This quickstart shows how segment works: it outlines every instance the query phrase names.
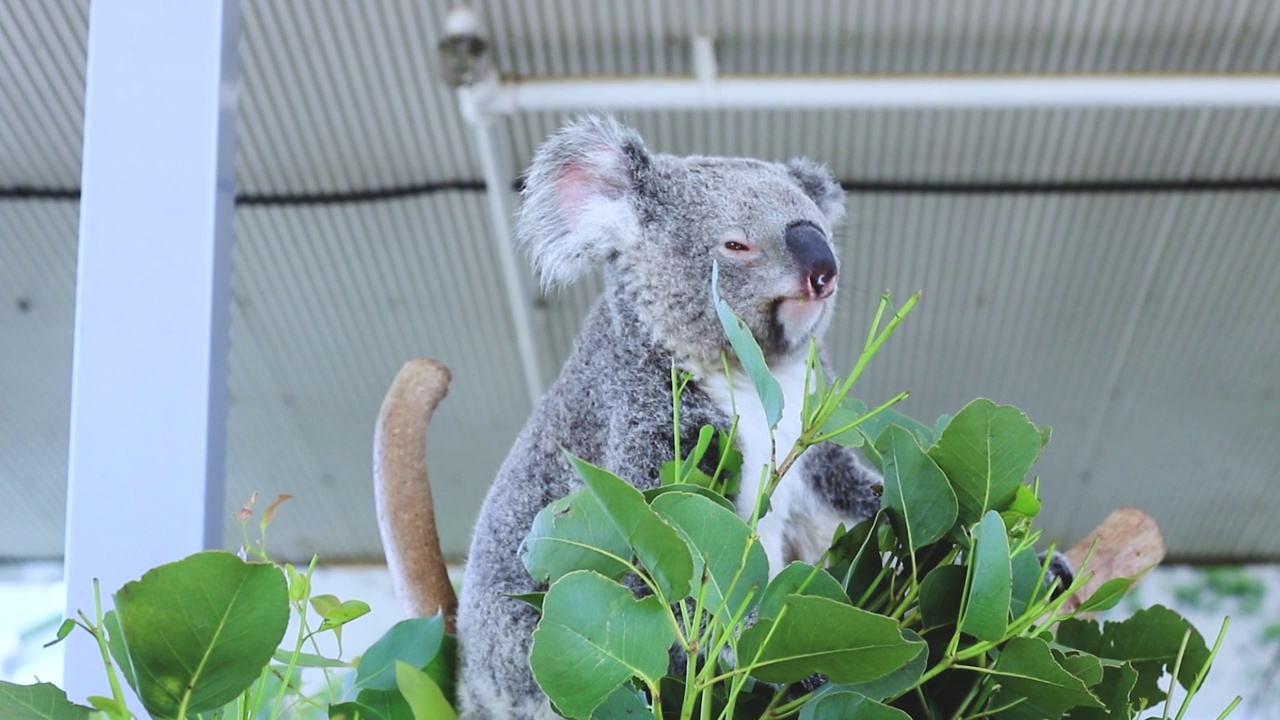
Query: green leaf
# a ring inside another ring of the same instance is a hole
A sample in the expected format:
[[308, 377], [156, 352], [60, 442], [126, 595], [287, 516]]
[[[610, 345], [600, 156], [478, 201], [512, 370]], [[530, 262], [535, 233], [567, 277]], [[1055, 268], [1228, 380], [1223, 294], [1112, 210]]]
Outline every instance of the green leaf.
[[1029, 486], [1020, 483], [1016, 489], [1014, 497], [1008, 506], [1008, 511], [1022, 517], [1034, 518], [1039, 514], [1041, 509], [1041, 502]]
[[370, 688], [390, 691], [398, 687], [396, 663], [402, 661], [416, 669], [424, 667], [439, 651], [444, 635], [444, 619], [440, 613], [432, 617], [411, 618], [396, 623], [374, 643], [368, 649], [359, 660], [354, 684], [358, 688]]
[[768, 581], [768, 560], [762, 547], [749, 528], [737, 514], [700, 495], [681, 492], [667, 492], [654, 499], [651, 506], [653, 511], [683, 536], [696, 562], [693, 577], [700, 577], [706, 588], [704, 606], [711, 615], [728, 623], [729, 617], [739, 609], [750, 593], [758, 601], [761, 589]]
[[457, 715], [436, 683], [424, 672], [403, 661], [396, 660], [394, 667], [394, 672], [397, 688], [404, 697], [412, 712], [414, 720], [456, 720]]
[[895, 426], [908, 431], [923, 447], [931, 447], [934, 443], [934, 433], [932, 428], [892, 408], [888, 408], [863, 422], [860, 427], [868, 438], [878, 441], [886, 429]]
[[108, 714], [109, 717], [130, 717], [126, 714], [128, 711], [125, 703], [113, 697], [101, 696], [90, 696], [86, 699], [92, 707], [97, 710]]
[[693, 574], [693, 560], [688, 547], [674, 528], [667, 524], [649, 507], [640, 491], [615, 475], [566, 453], [567, 457], [590, 491], [657, 584], [666, 600], [675, 601], [688, 595]]
[[[348, 668], [352, 665], [344, 660], [330, 658], [310, 653], [300, 652], [294, 665], [295, 667], [314, 668], [318, 667], [329, 668]], [[291, 663], [293, 656], [292, 650], [280, 648], [273, 655], [273, 659], [286, 666]]]
[[1133, 578], [1122, 578], [1111, 579], [1102, 585], [1087, 599], [1078, 606], [1076, 613], [1093, 613], [1106, 611], [1116, 606], [1137, 580]]
[[544, 601], [544, 613], [533, 636], [530, 664], [538, 684], [562, 713], [571, 718], [586, 718], [620, 686], [634, 675], [655, 686], [668, 668], [668, 650], [676, 638], [668, 610], [654, 595], [637, 601], [629, 589], [601, 575], [588, 571], [579, 571], [563, 576], [551, 586]]
[[310, 583], [306, 575], [299, 573], [292, 564], [286, 564], [285, 569], [288, 582], [290, 600], [293, 602], [301, 602], [308, 597], [310, 590]]
[[440, 647], [433, 658], [429, 661], [424, 670], [442, 691], [447, 699], [451, 704], [456, 705], [456, 694], [458, 655], [458, 641], [456, 635], [446, 633], [442, 639]]
[[959, 621], [967, 572], [965, 566], [955, 565], [942, 565], [931, 570], [922, 581], [919, 596], [919, 606], [923, 621], [922, 630], [929, 630], [954, 624]]
[[882, 500], [899, 538], [903, 540], [911, 553], [938, 540], [956, 523], [958, 509], [956, 496], [945, 474], [923, 450], [916, 439], [908, 430], [896, 425], [889, 425], [880, 435], [875, 444], [883, 463], [884, 492]]
[[318, 630], [323, 631], [338, 628], [364, 615], [368, 614], [371, 610], [370, 606], [362, 600], [346, 600], [334, 607], [328, 608], [326, 612], [322, 614], [323, 620]]
[[537, 513], [529, 533], [520, 546], [520, 558], [534, 580], [548, 584], [571, 571], [589, 569], [611, 578], [621, 578], [633, 569], [630, 564], [632, 553], [629, 545], [604, 509], [589, 489], [584, 488], [552, 503]]
[[202, 712], [224, 706], [257, 680], [284, 635], [289, 616], [288, 593], [284, 575], [273, 565], [247, 563], [226, 552], [203, 552], [147, 572], [140, 580], [128, 583], [114, 594], [114, 603], [125, 645], [137, 674], [138, 694], [149, 714], [163, 718], [174, 718], [186, 697], [188, 714]]
[[994, 510], [987, 513], [975, 530], [974, 537], [976, 545], [972, 562], [972, 578], [960, 630], [980, 639], [993, 642], [1000, 640], [1007, 628], [1011, 601], [1012, 572], [1009, 551], [1008, 539], [1003, 522]]
[[929, 453], [953, 485], [959, 502], [961, 522], [967, 525], [976, 522], [989, 510], [1004, 510], [1015, 496], [1017, 488], [1038, 457], [1041, 449], [1041, 438], [1038, 430], [1021, 411], [1011, 406], [998, 406], [986, 399], [978, 399], [971, 402], [948, 423], [938, 441]]
[[[1178, 678], [1185, 689], [1190, 687], [1200, 669], [1208, 662], [1209, 652], [1202, 636], [1187, 620], [1168, 608], [1158, 605], [1139, 611], [1124, 621], [1108, 621], [1100, 629], [1096, 622], [1073, 619], [1061, 622], [1056, 636], [1059, 643], [1103, 658], [1131, 662], [1139, 673], [1138, 683], [1140, 687], [1151, 677], [1147, 670], [1155, 670], [1157, 680], [1161, 667], [1171, 671], [1177, 657], [1184, 634], [1191, 632]], [[1143, 690], [1152, 701], [1149, 691]]]
[[66, 638], [78, 625], [77, 621], [73, 618], [65, 618], [58, 628], [54, 640], [44, 644], [42, 647], [47, 648], [57, 644]]
[[1087, 653], [1075, 652], [1068, 654], [1054, 651], [1054, 658], [1056, 662], [1073, 675], [1080, 679], [1087, 688], [1099, 683], [1103, 677], [1102, 665], [1100, 659]]
[[831, 561], [833, 568], [844, 568], [844, 572], [835, 576], [842, 578], [841, 582], [849, 598], [857, 605], [860, 598], [869, 593], [874, 589], [882, 567], [882, 558], [875, 541], [877, 529], [882, 526], [883, 508], [872, 517], [858, 524], [836, 539], [832, 548]]
[[[760, 618], [777, 618], [788, 597], [794, 594], [827, 598], [843, 604], [849, 604], [849, 598], [839, 583], [826, 570], [801, 562], [797, 561], [789, 564], [770, 581], [763, 594], [757, 613]], [[806, 583], [804, 590], [800, 587]]]
[[649, 715], [651, 710], [648, 704], [635, 689], [625, 683], [606, 698], [594, 711], [591, 716], [591, 720], [626, 720], [639, 718]]
[[825, 694], [812, 700], [804, 705], [799, 716], [799, 720], [911, 720], [910, 716], [900, 710], [889, 707], [856, 692], [845, 690], [836, 690]]
[[720, 323], [743, 369], [751, 380], [761, 401], [769, 427], [774, 429], [781, 417], [784, 403], [782, 390], [766, 364], [762, 351], [747, 326], [718, 294], [718, 265], [713, 264], [711, 288], [713, 300]]
[[1037, 638], [1015, 637], [1005, 646], [990, 673], [993, 679], [999, 686], [991, 702], [991, 707], [1001, 707], [1021, 698], [1026, 700], [996, 716], [1002, 718], [1036, 720], [1061, 717], [1065, 711], [1077, 707], [1103, 707], [1088, 690], [1083, 682], [1056, 662], [1047, 643]]
[[137, 693], [138, 687], [135, 671], [127, 650], [117, 614], [113, 609], [105, 613], [103, 617], [103, 626], [106, 632], [108, 649], [115, 663], [120, 669], [128, 685]]
[[[864, 403], [854, 398], [845, 398], [835, 409], [821, 427], [820, 434], [826, 434], [836, 432], [853, 424], [867, 414], [868, 409]], [[855, 448], [862, 447], [865, 443], [862, 426], [873, 421], [869, 420], [864, 423], [844, 431], [832, 437], [830, 441], [846, 447]]]
[[935, 425], [933, 429], [932, 437], [935, 444], [942, 434], [947, 425], [949, 424], [952, 419], [952, 415], [944, 413], [937, 418]]
[[400, 690], [382, 690], [364, 689], [357, 696], [356, 701], [330, 706], [330, 719], [341, 717], [345, 720], [355, 720], [355, 712], [360, 712], [360, 720], [415, 720], [414, 713]]
[[91, 708], [71, 703], [63, 690], [50, 683], [40, 683], [32, 685], [21, 685], [0, 681], [0, 716], [8, 720], [88, 720]]
[[385, 720], [383, 716], [353, 701], [341, 703], [330, 705], [328, 709], [328, 716], [329, 720]]
[[537, 609], [540, 614], [545, 596], [546, 592], [532, 592], [530, 593], [511, 594], [507, 597], [521, 601]]
[[676, 484], [672, 485], [661, 486], [647, 490], [642, 493], [646, 501], [652, 506], [654, 500], [661, 495], [673, 492], [689, 493], [701, 496], [736, 514], [736, 509], [732, 502], [723, 495], [706, 487], [693, 484]]
[[919, 635], [910, 630], [904, 629], [903, 634], [909, 641], [923, 643], [917, 656], [906, 664], [882, 677], [861, 683], [847, 684], [830, 684], [835, 690], [845, 690], [858, 693], [874, 700], [883, 700], [898, 696], [916, 686], [928, 666], [929, 652]]
[[862, 610], [827, 598], [792, 594], [786, 601], [787, 611], [778, 618], [763, 618], [742, 633], [738, 646], [738, 659], [749, 664], [750, 675], [767, 682], [789, 683], [803, 679], [814, 673], [822, 673], [836, 683], [859, 683], [882, 677], [913, 661], [925, 643], [905, 637], [891, 618]]
[[1011, 613], [1014, 618], [1021, 617], [1030, 606], [1047, 595], [1048, 589], [1044, 584], [1042, 575], [1043, 565], [1033, 549], [1028, 547], [1011, 558], [1012, 572]]
[[1103, 676], [1101, 681], [1090, 689], [1105, 707], [1099, 708], [1082, 707], [1071, 710], [1068, 716], [1071, 720], [1129, 720], [1134, 716], [1130, 696], [1138, 680], [1138, 673], [1128, 664], [1102, 666]]

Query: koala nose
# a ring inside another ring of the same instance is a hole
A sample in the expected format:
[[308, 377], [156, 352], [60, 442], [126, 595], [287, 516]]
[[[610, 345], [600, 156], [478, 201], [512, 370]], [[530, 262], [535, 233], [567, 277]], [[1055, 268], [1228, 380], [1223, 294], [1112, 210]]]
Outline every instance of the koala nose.
[[836, 288], [837, 264], [830, 246], [822, 232], [810, 223], [798, 223], [788, 228], [785, 235], [786, 246], [800, 266], [805, 292], [815, 299], [823, 299], [831, 295]]

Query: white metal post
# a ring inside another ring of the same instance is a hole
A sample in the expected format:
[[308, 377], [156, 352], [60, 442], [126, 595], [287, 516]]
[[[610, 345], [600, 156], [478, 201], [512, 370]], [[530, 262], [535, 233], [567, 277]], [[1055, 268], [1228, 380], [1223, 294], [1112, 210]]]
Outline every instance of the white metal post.
[[[116, 589], [153, 566], [222, 544], [231, 246], [236, 118], [238, 94], [240, 0], [94, 0], [90, 10], [73, 361], [65, 567], [68, 613], [93, 612], [92, 580], [100, 579], [105, 604]], [[108, 693], [99, 654], [83, 633], [73, 633], [66, 651], [66, 687], [72, 700]]]

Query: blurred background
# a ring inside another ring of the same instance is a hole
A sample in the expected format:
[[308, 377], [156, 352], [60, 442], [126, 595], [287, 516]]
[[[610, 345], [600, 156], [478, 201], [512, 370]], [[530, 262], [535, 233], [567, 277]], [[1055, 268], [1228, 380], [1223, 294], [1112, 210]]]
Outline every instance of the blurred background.
[[[1016, 405], [1055, 433], [1039, 465], [1047, 538], [1070, 546], [1121, 504], [1141, 507], [1163, 527], [1171, 569], [1143, 584], [1140, 601], [1173, 603], [1199, 620], [1210, 639], [1225, 613], [1238, 618], [1202, 713], [1213, 718], [1234, 694], [1246, 694], [1246, 717], [1280, 717], [1271, 686], [1280, 665], [1280, 522], [1280, 207], [1280, 97], [1161, 102], [966, 100], [960, 82], [981, 76], [1025, 81], [1147, 79], [1177, 89], [1187, 79], [1277, 78], [1280, 68], [1280, 4], [1266, 0], [859, 2], [492, 0], [473, 3], [487, 61], [511, 85], [565, 79], [611, 83], [623, 94], [639, 78], [763, 81], [791, 78], [932, 79], [961, 89], [916, 107], [756, 98], [749, 110], [689, 102], [614, 109], [657, 152], [739, 155], [781, 160], [802, 154], [825, 163], [849, 191], [847, 224], [839, 231], [843, 279], [838, 314], [826, 341], [836, 368], [849, 368], [881, 291], [923, 292], [923, 302], [863, 378], [857, 394], [876, 402], [909, 388], [903, 411], [929, 422], [979, 396]], [[504, 236], [502, 209], [514, 207], [521, 172], [542, 138], [595, 103], [499, 113], [485, 132], [498, 152], [485, 155], [438, 51], [452, 4], [443, 0], [243, 0], [226, 490], [227, 543], [235, 544], [234, 513], [250, 495], [294, 494], [272, 527], [271, 549], [282, 559], [344, 565], [326, 580], [376, 595], [386, 583], [370, 485], [371, 429], [386, 386], [405, 359], [431, 355], [453, 368], [454, 383], [432, 426], [429, 458], [445, 554], [462, 562], [475, 510], [536, 395], [553, 380], [600, 282], [542, 293]], [[56, 679], [56, 651], [39, 651], [60, 618], [88, 0], [0, 0], [0, 534], [0, 677]]]

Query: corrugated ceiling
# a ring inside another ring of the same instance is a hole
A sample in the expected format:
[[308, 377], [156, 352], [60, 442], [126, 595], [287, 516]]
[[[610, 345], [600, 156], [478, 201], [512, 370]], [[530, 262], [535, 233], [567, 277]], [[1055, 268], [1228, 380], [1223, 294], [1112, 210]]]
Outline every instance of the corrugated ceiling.
[[[637, 112], [624, 117], [664, 152], [819, 158], [856, 187], [842, 239], [845, 271], [840, 314], [829, 339], [837, 365], [845, 366], [880, 290], [924, 291], [925, 301], [862, 384], [872, 398], [910, 388], [907, 410], [928, 419], [980, 395], [1014, 403], [1056, 431], [1042, 464], [1048, 532], [1059, 541], [1074, 540], [1118, 504], [1140, 504], [1159, 519], [1175, 553], [1185, 558], [1279, 557], [1280, 447], [1273, 440], [1280, 418], [1280, 110], [1264, 109], [796, 111], [783, 107], [764, 112]], [[434, 50], [449, 2], [243, 0], [244, 95], [241, 108], [232, 339], [228, 514], [252, 491], [297, 495], [273, 531], [272, 547], [289, 557], [358, 560], [380, 556], [369, 482], [370, 436], [382, 392], [402, 361], [422, 354], [438, 357], [454, 368], [455, 382], [431, 435], [431, 462], [447, 551], [462, 554], [474, 510], [528, 409], [482, 192], [455, 190], [367, 202], [343, 202], [341, 195], [449, 182], [473, 186], [481, 175], [454, 97], [439, 79]], [[691, 35], [711, 33], [725, 74], [966, 73], [1280, 73], [1280, 4], [1269, 2], [794, 2], [506, 2], [476, 4], [488, 22], [499, 68], [520, 77], [689, 73]], [[87, 0], [21, 0], [0, 5], [0, 489], [0, 558], [56, 557], [61, 554]], [[599, 284], [591, 281], [531, 299], [544, 376], [557, 369]], [[564, 114], [528, 112], [503, 122], [512, 179]], [[1171, 193], [1151, 187], [1192, 179], [1211, 188]], [[907, 183], [914, 191], [874, 192], [877, 183]], [[1271, 178], [1250, 191], [1230, 183]]]

